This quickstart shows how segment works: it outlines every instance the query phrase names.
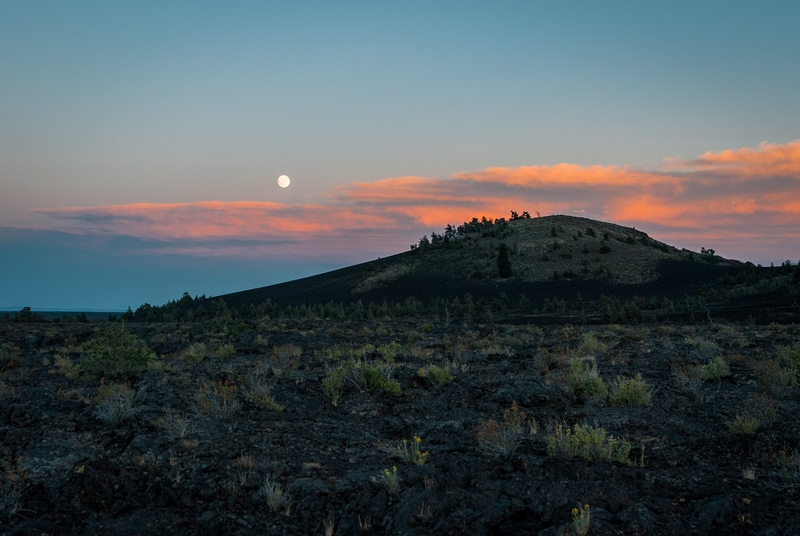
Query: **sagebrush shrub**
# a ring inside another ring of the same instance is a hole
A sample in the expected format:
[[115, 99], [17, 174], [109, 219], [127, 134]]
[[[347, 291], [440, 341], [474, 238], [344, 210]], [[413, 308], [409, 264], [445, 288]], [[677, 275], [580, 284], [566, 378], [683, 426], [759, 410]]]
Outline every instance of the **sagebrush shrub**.
[[291, 344], [283, 346], [274, 347], [271, 359], [271, 365], [272, 372], [275, 377], [280, 377], [293, 370], [297, 367], [299, 358], [302, 353], [302, 349]]
[[623, 380], [618, 379], [612, 386], [609, 400], [612, 405], [649, 405], [651, 400], [650, 385], [642, 378], [641, 374], [637, 374], [634, 378]]
[[577, 424], [570, 428], [558, 423], [552, 435], [547, 437], [547, 453], [552, 456], [558, 456], [569, 459], [577, 457], [589, 461], [615, 461], [628, 465], [632, 465], [629, 455], [632, 445], [626, 440], [621, 440], [608, 435], [605, 429]]
[[393, 371], [393, 365], [389, 363], [374, 361], [369, 362], [360, 360], [354, 360], [350, 359], [344, 366], [344, 379], [348, 380], [359, 389], [370, 392], [377, 390], [382, 390], [388, 394], [397, 395], [401, 394], [400, 383], [390, 378]]
[[792, 346], [778, 346], [777, 351], [779, 359], [779, 363], [784, 367], [793, 371], [796, 373], [800, 370], [800, 341]]
[[21, 357], [21, 349], [10, 343], [3, 343], [0, 347], [0, 370], [9, 369], [22, 365], [23, 361]]
[[713, 381], [722, 377], [730, 376], [731, 373], [728, 365], [722, 357], [717, 356], [709, 363], [702, 366], [701, 373], [702, 379], [706, 381]]
[[604, 381], [599, 375], [596, 362], [594, 358], [582, 358], [574, 357], [569, 360], [569, 364], [565, 374], [567, 383], [573, 392], [582, 392], [594, 398], [603, 399], [606, 397], [608, 389]]
[[273, 482], [267, 477], [259, 490], [260, 494], [264, 497], [265, 501], [272, 512], [276, 512], [282, 505], [286, 503], [286, 497], [279, 483]]
[[577, 350], [578, 355], [582, 356], [596, 354], [604, 352], [608, 346], [597, 339], [597, 335], [593, 332], [583, 334], [582, 343]]
[[477, 432], [478, 442], [479, 447], [483, 452], [497, 456], [500, 455], [510, 455], [517, 447], [519, 438], [523, 432], [523, 424], [525, 420], [525, 412], [520, 410], [516, 402], [513, 402], [511, 408], [505, 410], [503, 421], [498, 423], [498, 422], [491, 420], [483, 422], [479, 425]]
[[454, 377], [449, 367], [440, 367], [436, 365], [427, 365], [429, 366], [422, 367], [417, 371], [418, 376], [425, 378], [430, 378], [436, 381], [439, 386], [443, 386], [453, 381]]
[[344, 392], [344, 367], [339, 367], [337, 368], [330, 368], [322, 380], [322, 385], [323, 391], [331, 401], [332, 405], [337, 406], [341, 403]]
[[740, 413], [738, 413], [733, 421], [728, 421], [726, 424], [731, 433], [750, 435], [754, 433], [761, 427], [767, 427], [771, 425], [775, 419], [777, 412], [776, 402], [768, 397], [756, 395], [751, 395]]
[[767, 393], [773, 396], [781, 396], [791, 389], [797, 387], [797, 375], [794, 370], [782, 366], [778, 360], [768, 360], [756, 364], [754, 367], [759, 377], [760, 382]]
[[193, 343], [180, 354], [181, 358], [188, 363], [193, 364], [197, 364], [203, 361], [208, 354], [207, 344], [203, 343]]
[[262, 375], [256, 373], [252, 373], [247, 376], [247, 387], [245, 391], [245, 400], [250, 403], [270, 411], [281, 412], [285, 408], [276, 402], [271, 392], [273, 385]]
[[131, 386], [126, 383], [120, 384], [111, 383], [113, 384], [101, 384], [98, 390], [98, 394], [95, 399], [96, 407], [95, 411], [98, 418], [108, 423], [112, 423], [128, 419], [136, 414], [141, 406], [142, 392], [138, 395]]
[[200, 413], [213, 418], [228, 418], [237, 412], [239, 408], [239, 403], [237, 399], [238, 387], [227, 381], [220, 383], [213, 381], [207, 386], [201, 386], [195, 397], [197, 408]]

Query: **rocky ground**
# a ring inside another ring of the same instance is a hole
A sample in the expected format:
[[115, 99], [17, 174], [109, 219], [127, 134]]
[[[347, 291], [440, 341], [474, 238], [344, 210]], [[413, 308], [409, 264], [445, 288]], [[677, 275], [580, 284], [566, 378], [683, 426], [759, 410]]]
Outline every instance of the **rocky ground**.
[[355, 322], [266, 320], [251, 322], [218, 319], [204, 323], [136, 324], [103, 323], [0, 323], [0, 453], [0, 533], [12, 535], [98, 534], [503, 535], [536, 534], [795, 534], [799, 533], [800, 440], [799, 404], [800, 330], [799, 326], [715, 323], [617, 326], [444, 325], [437, 320]]

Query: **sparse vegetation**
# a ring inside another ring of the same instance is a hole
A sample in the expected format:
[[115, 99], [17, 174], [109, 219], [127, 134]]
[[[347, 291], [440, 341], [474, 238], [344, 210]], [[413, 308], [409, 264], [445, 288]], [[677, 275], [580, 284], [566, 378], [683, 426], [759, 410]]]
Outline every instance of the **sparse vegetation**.
[[596, 361], [593, 357], [585, 358], [574, 357], [569, 360], [569, 364], [565, 374], [565, 379], [566, 383], [572, 391], [576, 393], [581, 392], [597, 400], [604, 400], [607, 394], [608, 389], [605, 383], [599, 374]]
[[164, 416], [157, 421], [157, 425], [170, 440], [184, 439], [192, 429], [192, 425], [191, 420], [187, 418], [182, 414], [173, 410], [172, 408], [168, 408]]
[[103, 421], [109, 423], [115, 423], [133, 417], [139, 409], [143, 398], [143, 392], [136, 393], [128, 384], [118, 383], [102, 384], [98, 390], [98, 394], [95, 399], [96, 407], [95, 411], [98, 418]]
[[[146, 531], [181, 535], [233, 531], [244, 535], [349, 533], [460, 534], [472, 531], [517, 534], [640, 531], [650, 533], [794, 533], [791, 507], [800, 484], [796, 411], [800, 329], [791, 303], [800, 298], [796, 265], [767, 268], [735, 266], [715, 255], [694, 255], [700, 288], [648, 291], [662, 259], [684, 268], [688, 255], [631, 230], [584, 220], [515, 218], [499, 224], [478, 221], [468, 232], [436, 235], [425, 249], [399, 257], [418, 263], [393, 272], [395, 259], [380, 259], [357, 267], [361, 275], [371, 274], [371, 301], [352, 289], [345, 269], [339, 295], [323, 285], [319, 295], [342, 296], [342, 301], [238, 303], [187, 297], [162, 307], [142, 306], [123, 323], [90, 315], [50, 320], [27, 310], [20, 321], [0, 320], [0, 523], [6, 533]], [[514, 276], [501, 282], [495, 263], [501, 242], [506, 245]], [[742, 309], [742, 300], [779, 295], [780, 307]], [[418, 281], [426, 294], [403, 295], [392, 286], [401, 279], [411, 292]], [[464, 258], [460, 280], [445, 271]], [[478, 287], [469, 287], [475, 269], [484, 273]], [[542, 282], [556, 271], [560, 281], [551, 287]], [[126, 351], [101, 353], [103, 345]]]
[[69, 358], [59, 355], [55, 359], [55, 365], [59, 368], [60, 372], [70, 379], [75, 380], [80, 377], [80, 366], [74, 364]]
[[337, 406], [341, 403], [344, 392], [344, 368], [340, 366], [341, 367], [329, 369], [322, 381], [322, 386], [324, 392], [330, 400], [333, 406]]
[[245, 396], [246, 401], [265, 410], [279, 412], [283, 411], [284, 407], [276, 402], [272, 394], [273, 385], [262, 375], [251, 373], [248, 377], [247, 386]]
[[266, 478], [259, 490], [267, 505], [272, 512], [277, 512], [286, 502], [286, 497], [279, 483], [273, 481], [268, 478]]
[[222, 383], [213, 381], [208, 385], [201, 386], [195, 397], [198, 411], [202, 415], [213, 418], [225, 419], [229, 418], [239, 410], [239, 403], [237, 399], [238, 387], [226, 381]]
[[4, 382], [0, 381], [0, 406], [8, 399], [12, 397], [14, 393], [13, 387], [9, 386]]
[[511, 455], [517, 447], [519, 439], [523, 432], [523, 424], [525, 420], [525, 412], [520, 410], [516, 402], [513, 402], [512, 406], [504, 411], [503, 417], [503, 421], [499, 422], [491, 420], [482, 422], [478, 428], [477, 434], [479, 447], [483, 452], [493, 455]]
[[393, 467], [391, 471], [388, 469], [384, 469], [381, 475], [381, 481], [389, 494], [393, 495], [397, 493], [399, 486], [399, 477], [397, 473], [397, 468]]
[[357, 388], [371, 393], [379, 390], [391, 395], [399, 395], [402, 391], [399, 383], [391, 378], [394, 368], [392, 364], [378, 361], [367, 362], [360, 360], [354, 360], [350, 359], [344, 366], [344, 379], [348, 381]]
[[572, 428], [557, 424], [553, 433], [547, 437], [547, 451], [549, 455], [565, 458], [579, 458], [589, 461], [615, 461], [627, 465], [632, 465], [629, 455], [631, 448], [630, 442], [624, 440], [620, 440], [608, 435], [605, 429], [592, 427], [587, 425], [574, 424]]
[[635, 377], [625, 380], [618, 379], [612, 384], [609, 396], [609, 402], [613, 405], [639, 405], [648, 406], [651, 401], [650, 385], [642, 378], [641, 374], [637, 374]]
[[586, 504], [580, 508], [572, 508], [572, 521], [576, 536], [587, 536], [591, 523], [590, 516], [590, 508], [588, 504]]
[[122, 325], [112, 325], [102, 329], [96, 330], [93, 338], [80, 348], [86, 354], [80, 365], [80, 371], [93, 376], [117, 377], [138, 374], [151, 368], [156, 360], [155, 354], [147, 347], [146, 343], [133, 334], [126, 331]]
[[197, 364], [203, 361], [208, 354], [207, 344], [201, 343], [193, 343], [183, 351], [180, 355], [183, 360], [190, 364]]
[[597, 338], [597, 334], [593, 332], [587, 332], [582, 337], [582, 344], [578, 347], [577, 352], [578, 356], [594, 355], [601, 354], [607, 349], [607, 345], [601, 342]]
[[742, 412], [738, 413], [732, 421], [728, 421], [726, 424], [730, 432], [734, 434], [752, 435], [760, 428], [770, 427], [777, 413], [775, 401], [766, 397], [755, 395], [751, 395]]
[[728, 365], [723, 358], [716, 356], [710, 363], [703, 365], [700, 371], [700, 375], [704, 381], [713, 381], [725, 377], [730, 376], [730, 370]]
[[449, 366], [441, 367], [437, 365], [427, 365], [418, 369], [418, 376], [425, 378], [430, 378], [436, 381], [439, 386], [443, 386], [453, 381], [454, 377]]
[[428, 452], [422, 452], [420, 449], [421, 437], [415, 436], [411, 441], [404, 439], [400, 443], [396, 448], [401, 459], [411, 464], [421, 466], [426, 463], [428, 456]]

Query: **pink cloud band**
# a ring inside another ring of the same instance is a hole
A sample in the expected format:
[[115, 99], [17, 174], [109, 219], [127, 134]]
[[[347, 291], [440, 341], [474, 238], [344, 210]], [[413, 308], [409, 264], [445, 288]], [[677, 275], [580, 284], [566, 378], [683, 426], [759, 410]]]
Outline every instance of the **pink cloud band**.
[[[210, 202], [161, 204], [145, 203], [92, 207], [70, 207], [37, 210], [59, 222], [53, 228], [73, 233], [108, 233], [164, 242], [189, 241], [191, 245], [175, 246], [173, 251], [198, 255], [218, 254], [245, 255], [342, 256], [365, 251], [398, 252], [424, 233], [477, 216], [507, 217], [511, 210], [546, 213], [580, 213], [585, 216], [648, 229], [661, 240], [678, 240], [692, 246], [700, 242], [737, 244], [743, 255], [742, 241], [751, 241], [755, 252], [765, 245], [786, 250], [785, 255], [800, 255], [800, 140], [782, 144], [761, 143], [758, 147], [705, 153], [695, 160], [671, 159], [654, 171], [617, 166], [582, 166], [565, 163], [551, 166], [492, 167], [476, 172], [460, 172], [447, 179], [410, 176], [347, 184], [331, 191], [326, 203], [290, 205], [266, 202]], [[256, 240], [260, 245], [236, 245], [241, 240]]]

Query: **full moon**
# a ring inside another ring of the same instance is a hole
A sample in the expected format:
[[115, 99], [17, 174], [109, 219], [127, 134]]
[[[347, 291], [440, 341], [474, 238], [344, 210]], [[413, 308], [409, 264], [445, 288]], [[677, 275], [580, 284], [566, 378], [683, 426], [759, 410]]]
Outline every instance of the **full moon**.
[[278, 179], [278, 185], [282, 188], [287, 188], [290, 184], [290, 178], [286, 175], [281, 175]]

